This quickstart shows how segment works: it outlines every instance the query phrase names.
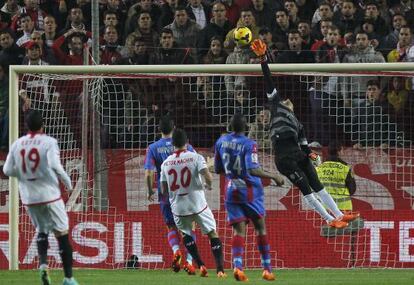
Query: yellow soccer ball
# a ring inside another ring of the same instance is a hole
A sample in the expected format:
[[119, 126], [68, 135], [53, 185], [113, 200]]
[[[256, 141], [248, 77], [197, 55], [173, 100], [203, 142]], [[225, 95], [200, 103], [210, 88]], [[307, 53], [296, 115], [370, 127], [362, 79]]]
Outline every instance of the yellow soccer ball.
[[234, 39], [235, 43], [241, 46], [242, 46], [246, 45], [250, 43], [252, 39], [252, 33], [250, 29], [246, 27], [238, 27], [240, 28], [236, 28], [234, 32]]

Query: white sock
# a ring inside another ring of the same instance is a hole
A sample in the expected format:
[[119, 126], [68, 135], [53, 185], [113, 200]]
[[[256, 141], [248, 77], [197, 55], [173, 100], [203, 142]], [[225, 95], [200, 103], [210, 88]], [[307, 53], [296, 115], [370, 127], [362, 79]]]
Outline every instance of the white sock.
[[266, 93], [268, 94], [267, 95], [268, 99], [272, 99], [277, 93], [277, 89], [275, 88], [274, 88], [271, 94]]
[[339, 209], [337, 205], [330, 194], [327, 192], [325, 188], [324, 187], [321, 191], [317, 192], [318, 195], [321, 200], [326, 206], [334, 215], [336, 218], [340, 218], [344, 215], [343, 214]]
[[46, 264], [41, 264], [39, 267], [40, 270], [47, 270], [48, 269], [48, 265]]
[[314, 193], [312, 193], [307, 195], [306, 195], [303, 197], [306, 203], [322, 217], [322, 218], [328, 222], [330, 222], [334, 220], [334, 217], [333, 217], [328, 213], [324, 207], [314, 195]]

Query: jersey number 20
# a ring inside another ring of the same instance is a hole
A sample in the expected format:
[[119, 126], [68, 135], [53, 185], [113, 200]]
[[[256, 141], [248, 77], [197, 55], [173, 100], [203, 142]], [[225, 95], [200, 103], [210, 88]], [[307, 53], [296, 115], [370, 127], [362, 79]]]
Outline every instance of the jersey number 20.
[[170, 189], [171, 191], [175, 191], [181, 188], [181, 187], [185, 188], [189, 186], [191, 182], [191, 172], [189, 168], [188, 167], [184, 167], [180, 172], [180, 175], [179, 184], [177, 183], [178, 181], [178, 174], [176, 170], [175, 169], [171, 169], [168, 171], [168, 175], [173, 175], [173, 180], [171, 186], [170, 184]]

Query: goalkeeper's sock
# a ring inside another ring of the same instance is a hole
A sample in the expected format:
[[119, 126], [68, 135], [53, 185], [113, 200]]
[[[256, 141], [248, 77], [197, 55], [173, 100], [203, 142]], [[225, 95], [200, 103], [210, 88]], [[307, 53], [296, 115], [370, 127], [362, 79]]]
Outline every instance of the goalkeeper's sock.
[[343, 214], [339, 209], [337, 205], [330, 194], [327, 192], [325, 188], [324, 188], [318, 192], [317, 193], [319, 197], [321, 200], [329, 210], [333, 213], [336, 218], [340, 218], [344, 215]]
[[268, 270], [270, 273], [272, 269], [271, 266], [270, 246], [268, 242], [267, 235], [258, 235], [257, 238], [257, 243], [258, 249], [261, 255], [261, 262], [263, 269]]
[[333, 217], [328, 213], [324, 207], [314, 195], [314, 193], [310, 193], [310, 194], [303, 196], [304, 199], [307, 204], [314, 210], [325, 220], [328, 222], [330, 222], [334, 220], [334, 217]]
[[[192, 265], [193, 259], [190, 253], [187, 251], [186, 260], [190, 265], [191, 263]], [[194, 242], [198, 241], [197, 240], [196, 234], [195, 231], [192, 231], [191, 234], [192, 239], [193, 237]]]
[[204, 265], [204, 262], [202, 261], [200, 256], [198, 250], [197, 246], [195, 242], [191, 236], [185, 234], [183, 238], [184, 243], [186, 248], [193, 258], [199, 267]]
[[244, 252], [244, 237], [243, 237], [239, 235], [234, 235], [232, 241], [232, 247], [233, 267], [235, 268], [239, 268], [237, 269], [243, 270], [243, 259], [242, 259]]
[[39, 264], [42, 265], [46, 265], [47, 267], [47, 259], [48, 241], [48, 234], [44, 233], [38, 233], [37, 238], [37, 245], [39, 260]]
[[217, 272], [224, 272], [224, 271], [223, 250], [221, 240], [218, 238], [211, 238], [210, 240], [211, 250], [215, 259], [216, 266], [217, 270]]
[[69, 241], [69, 239], [68, 234], [65, 235], [57, 237], [58, 242], [59, 246], [59, 252], [62, 260], [64, 272], [64, 276], [67, 278], [71, 278], [73, 276], [72, 275], [73, 253], [71, 245]]
[[168, 238], [168, 242], [174, 254], [178, 251], [180, 250], [179, 243], [179, 234], [176, 229], [169, 229], [167, 237]]

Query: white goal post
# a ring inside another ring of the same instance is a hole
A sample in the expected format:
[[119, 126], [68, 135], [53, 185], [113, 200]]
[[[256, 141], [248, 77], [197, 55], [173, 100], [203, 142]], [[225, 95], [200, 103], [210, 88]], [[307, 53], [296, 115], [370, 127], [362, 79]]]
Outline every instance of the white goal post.
[[[92, 74], [95, 76], [101, 74], [173, 74], [184, 73], [189, 74], [240, 73], [247, 73], [260, 75], [261, 71], [260, 65], [256, 64], [244, 64], [228, 65], [218, 64], [216, 65], [170, 65], [166, 66], [156, 65], [134, 66], [109, 66], [105, 65], [91, 66], [10, 66], [9, 78], [10, 82], [9, 89], [9, 143], [11, 144], [18, 138], [19, 130], [19, 77], [25, 73], [38, 74], [74, 74], [87, 76]], [[355, 64], [271, 64], [269, 69], [273, 72], [294, 74], [307, 72], [308, 73], [350, 73], [355, 74], [360, 72], [361, 74], [373, 72], [399, 72], [404, 74], [413, 76], [414, 72], [414, 63], [357, 63]], [[10, 178], [9, 184], [9, 270], [19, 270], [19, 206], [18, 183], [16, 178]]]

